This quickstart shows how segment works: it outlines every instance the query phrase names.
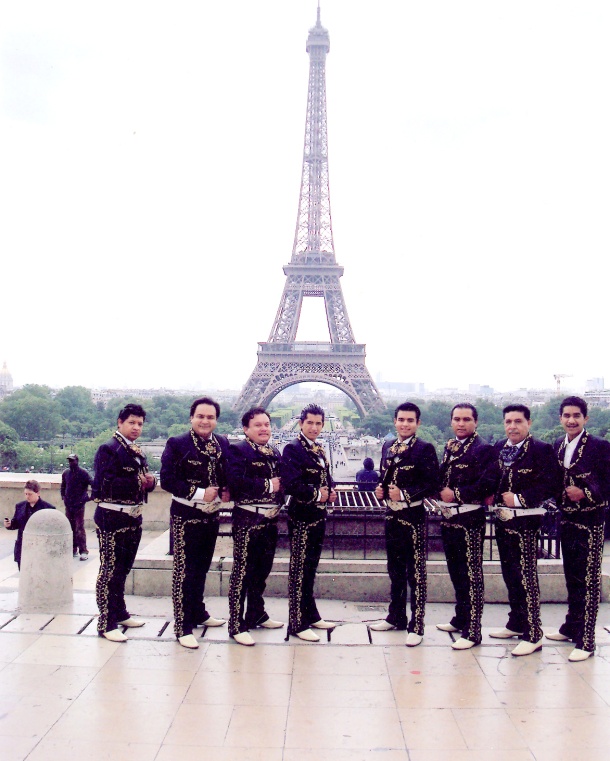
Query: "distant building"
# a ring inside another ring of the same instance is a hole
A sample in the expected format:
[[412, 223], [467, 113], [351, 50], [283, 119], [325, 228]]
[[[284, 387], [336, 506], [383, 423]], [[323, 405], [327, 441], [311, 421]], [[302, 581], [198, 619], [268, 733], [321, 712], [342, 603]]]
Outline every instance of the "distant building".
[[7, 367], [6, 361], [4, 361], [2, 368], [0, 371], [0, 399], [12, 393], [13, 389], [13, 379], [11, 374]]
[[494, 392], [494, 389], [488, 385], [470, 384], [469, 387], [469, 395], [473, 396], [477, 398], [484, 398], [493, 396]]
[[604, 378], [598, 378], [592, 378], [587, 380], [585, 384], [585, 391], [587, 392], [604, 391]]

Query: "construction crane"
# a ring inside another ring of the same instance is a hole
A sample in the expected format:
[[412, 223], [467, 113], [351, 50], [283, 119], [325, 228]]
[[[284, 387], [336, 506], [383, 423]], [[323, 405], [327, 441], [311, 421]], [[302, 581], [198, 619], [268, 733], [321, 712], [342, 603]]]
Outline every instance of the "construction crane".
[[561, 379], [571, 377], [573, 376], [569, 374], [554, 374], [554, 378], [556, 382], [557, 386], [557, 393], [561, 393]]

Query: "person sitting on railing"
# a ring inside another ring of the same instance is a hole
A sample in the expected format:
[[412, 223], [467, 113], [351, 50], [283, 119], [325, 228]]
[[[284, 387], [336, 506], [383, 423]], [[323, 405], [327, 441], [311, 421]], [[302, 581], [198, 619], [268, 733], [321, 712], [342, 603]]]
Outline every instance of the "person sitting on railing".
[[362, 491], [374, 491], [380, 479], [379, 474], [374, 468], [374, 460], [368, 457], [363, 460], [363, 468], [358, 471], [356, 475], [356, 480], [358, 485], [358, 489]]

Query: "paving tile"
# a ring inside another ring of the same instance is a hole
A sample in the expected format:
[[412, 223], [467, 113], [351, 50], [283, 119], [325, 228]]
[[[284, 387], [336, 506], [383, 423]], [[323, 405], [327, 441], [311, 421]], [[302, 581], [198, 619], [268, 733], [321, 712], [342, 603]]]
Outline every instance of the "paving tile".
[[67, 666], [100, 667], [109, 660], [120, 645], [100, 638], [65, 637], [58, 635], [41, 636], [32, 645], [14, 660], [18, 663], [29, 663], [63, 665]]
[[185, 697], [184, 703], [208, 704], [280, 706], [287, 706], [291, 698], [292, 675], [286, 674], [280, 674], [266, 673], [262, 679], [248, 672], [199, 672], [194, 678]]
[[334, 646], [332, 647], [318, 650], [297, 648], [295, 652], [294, 674], [310, 673], [323, 674], [386, 674], [386, 663], [382, 649], [369, 646]]
[[24, 761], [27, 757], [31, 758], [30, 753], [40, 741], [40, 737], [4, 736], [1, 740], [1, 745], [2, 761]]
[[27, 758], [27, 761], [76, 761], [81, 758], [87, 761], [116, 761], [120, 759], [129, 759], [129, 761], [152, 761], [156, 758], [160, 748], [159, 744], [106, 742], [98, 737], [79, 742], [65, 741], [51, 741], [44, 738]]
[[121, 701], [171, 704], [177, 707], [181, 704], [189, 688], [188, 684], [179, 684], [167, 685], [138, 683], [122, 684], [118, 690], [115, 682], [95, 681], [87, 686], [81, 693], [79, 702], [88, 700], [95, 701], [116, 701], [118, 695]]
[[311, 706], [296, 706], [290, 705], [286, 733], [286, 748], [309, 748], [316, 752], [311, 754], [317, 756], [317, 749], [322, 748], [358, 749], [367, 748], [406, 749], [398, 713], [395, 709], [381, 708], [357, 708], [349, 706], [335, 707], [324, 707], [324, 711], [314, 711]]
[[110, 741], [120, 743], [141, 743], [144, 737], [149, 744], [160, 746], [177, 711], [176, 705], [169, 703], [127, 700], [119, 694], [114, 701], [80, 699], [74, 702], [49, 731], [46, 739], [56, 743], [74, 742], [78, 743], [91, 742], [91, 738], [106, 738]]
[[94, 667], [78, 667], [23, 663], [13, 663], [5, 665], [0, 680], [0, 696], [4, 698], [17, 698], [28, 696], [44, 698], [52, 696], [73, 700], [77, 698], [96, 675], [98, 669]]
[[3, 629], [0, 633], [0, 663], [9, 663], [13, 661], [23, 653], [37, 641], [43, 635], [39, 634], [29, 634], [4, 632]]
[[52, 728], [64, 713], [72, 706], [72, 702], [68, 698], [54, 697], [47, 697], [43, 700], [35, 696], [25, 696], [15, 700], [9, 700], [3, 699], [0, 703], [0, 737], [10, 736], [15, 737], [26, 737], [39, 739]]
[[400, 708], [398, 711], [404, 734], [406, 745], [409, 750], [419, 749], [434, 750], [438, 752], [445, 752], [453, 758], [453, 751], [468, 748], [451, 709]]
[[[213, 761], [257, 761], [281, 761], [284, 757], [281, 748], [254, 748], [246, 747], [232, 748], [213, 747]], [[163, 745], [155, 761], [175, 761], [179, 759], [183, 761], [202, 761], [203, 754], [201, 746], [175, 745]], [[383, 761], [393, 761], [387, 759]]]
[[[538, 761], [538, 756], [534, 757], [530, 750], [526, 749], [512, 749], [506, 750], [494, 748], [493, 755], [493, 761]], [[451, 761], [490, 761], [490, 751], [486, 749], [464, 750], [459, 749], [451, 751]], [[409, 757], [410, 761], [439, 761], [439, 754], [438, 750], [420, 749], [409, 750]], [[573, 755], [571, 761], [574, 761]]]
[[[283, 761], [311, 761], [315, 756], [315, 761], [409, 761], [409, 755], [406, 750], [390, 749], [382, 747], [368, 749], [358, 748], [340, 749], [336, 748], [326, 749], [317, 749], [313, 755], [310, 748], [288, 748], [284, 749]], [[438, 761], [438, 758], [433, 760]]]
[[91, 616], [85, 615], [71, 615], [59, 614], [52, 619], [43, 629], [44, 634], [51, 634], [74, 635], [78, 634], [92, 622]]
[[523, 749], [527, 750], [528, 744], [515, 726], [504, 709], [490, 709], [478, 708], [453, 708], [452, 712], [468, 749], [475, 750], [495, 750], [500, 747], [505, 750]]
[[163, 741], [163, 746], [186, 745], [198, 746], [201, 754], [201, 746], [208, 747], [223, 746], [234, 708], [233, 705], [185, 704], [179, 708]]
[[193, 680], [195, 671], [189, 671], [167, 668], [162, 669], [156, 668], [132, 668], [124, 658], [113, 658], [102, 667], [92, 681], [94, 683], [113, 683], [119, 690], [125, 686], [142, 684], [164, 686], [189, 686]]
[[16, 614], [9, 612], [0, 612], [0, 629], [5, 626], [8, 622], [13, 620], [16, 616]]
[[41, 631], [53, 618], [52, 614], [45, 613], [43, 614], [21, 614], [13, 620], [3, 627], [2, 631], [6, 633], [8, 632], [37, 633]]
[[294, 654], [302, 649], [289, 646], [285, 647], [262, 646], [258, 647], [244, 647], [233, 643], [228, 645], [216, 644], [210, 644], [201, 666], [201, 671], [231, 671], [247, 673], [278, 673], [291, 674], [293, 670]]
[[294, 707], [299, 706], [305, 708], [313, 706], [317, 708], [326, 707], [343, 707], [348, 705], [353, 707], [364, 708], [368, 707], [375, 708], [396, 708], [396, 702], [392, 690], [362, 690], [358, 689], [350, 690], [342, 690], [335, 687], [327, 689], [302, 685], [298, 686], [293, 685], [290, 697], [290, 705]]
[[288, 707], [278, 706], [252, 705], [236, 705], [233, 711], [224, 742], [224, 746], [236, 748], [242, 747], [283, 748], [284, 742]]
[[421, 673], [417, 674], [390, 675], [391, 681], [398, 708], [450, 708], [454, 707], [483, 709], [488, 708], [501, 708], [501, 704], [497, 696], [482, 676], [477, 679], [459, 673], [448, 675], [435, 674], [430, 676]]
[[337, 691], [348, 692], [361, 692], [378, 691], [382, 692], [391, 690], [391, 683], [387, 671], [371, 674], [353, 674], [313, 673], [302, 672], [296, 673], [292, 676], [292, 686], [293, 692], [297, 689], [305, 691], [312, 691], [319, 690], [327, 692]]
[[470, 651], [455, 652], [450, 648], [441, 648], [425, 649], [420, 646], [415, 648], [383, 648], [389, 672], [395, 676], [401, 674], [453, 675], [457, 674], [479, 676], [481, 672], [480, 667]]
[[589, 748], [601, 748], [610, 746], [610, 723], [606, 714], [601, 715], [593, 712], [587, 707], [564, 709], [507, 709], [506, 713], [527, 745], [563, 751], [571, 749], [575, 757], [588, 758], [587, 752]]
[[[334, 629], [330, 631], [330, 640], [332, 645], [370, 645], [369, 635], [367, 627], [361, 624], [353, 624], [347, 623], [338, 626]], [[324, 634], [323, 631], [316, 630], [316, 633]]]

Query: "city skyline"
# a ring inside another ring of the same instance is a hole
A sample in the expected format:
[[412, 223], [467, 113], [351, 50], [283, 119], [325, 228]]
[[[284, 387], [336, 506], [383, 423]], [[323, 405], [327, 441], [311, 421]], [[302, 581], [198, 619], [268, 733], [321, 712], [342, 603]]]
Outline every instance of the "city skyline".
[[[0, 42], [2, 53], [0, 125], [7, 146], [0, 188], [5, 216], [0, 241], [4, 254], [2, 296], [8, 319], [0, 337], [0, 361], [6, 359], [16, 386], [31, 382], [92, 387], [240, 387], [247, 378], [275, 312], [294, 235], [308, 66], [304, 40], [315, 22], [316, 2], [176, 2], [169, 14], [142, 2], [108, 3], [98, 17], [78, 3], [25, 1], [4, 10]], [[609, 108], [604, 98], [610, 10], [605, 3], [512, 3], [509, 10], [482, 2], [411, 7], [395, 2], [324, 1], [320, 10], [332, 43], [327, 64], [328, 116], [333, 225], [338, 263], [346, 268], [342, 282], [356, 340], [366, 344], [370, 374], [425, 383], [426, 387], [467, 387], [474, 377], [495, 388], [554, 387], [553, 374], [569, 375], [565, 382], [581, 388], [589, 377], [609, 376], [609, 359], [600, 355], [597, 326], [605, 325], [606, 228]], [[314, 304], [299, 339], [325, 340]]]

